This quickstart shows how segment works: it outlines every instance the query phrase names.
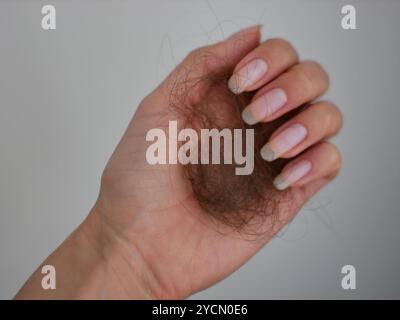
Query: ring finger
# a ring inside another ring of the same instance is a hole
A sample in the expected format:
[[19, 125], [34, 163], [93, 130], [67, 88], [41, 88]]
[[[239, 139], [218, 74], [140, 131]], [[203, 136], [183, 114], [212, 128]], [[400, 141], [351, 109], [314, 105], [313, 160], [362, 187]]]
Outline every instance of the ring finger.
[[322, 101], [311, 105], [306, 109], [285, 123], [274, 132], [269, 139], [268, 143], [261, 148], [261, 156], [267, 161], [272, 161], [278, 158], [292, 158], [320, 140], [328, 138], [338, 132], [342, 123], [342, 117], [338, 108], [332, 103], [326, 101]]

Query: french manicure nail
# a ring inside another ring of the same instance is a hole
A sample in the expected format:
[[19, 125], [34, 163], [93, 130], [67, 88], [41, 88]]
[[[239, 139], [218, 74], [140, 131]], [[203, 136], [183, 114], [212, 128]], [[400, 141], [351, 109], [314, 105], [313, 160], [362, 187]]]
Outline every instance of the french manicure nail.
[[261, 59], [254, 59], [246, 65], [234, 73], [231, 77], [228, 82], [228, 86], [233, 93], [238, 94], [242, 93], [242, 92], [262, 78], [267, 71], [268, 67], [266, 62]]
[[275, 186], [278, 190], [283, 190], [287, 188], [294, 183], [298, 181], [302, 178], [309, 173], [312, 167], [311, 162], [307, 160], [303, 160], [286, 169], [282, 170], [284, 171], [276, 177], [273, 182]]
[[260, 152], [263, 159], [270, 162], [278, 158], [283, 154], [289, 151], [294, 147], [304, 140], [307, 134], [307, 129], [303, 126], [299, 124], [294, 124], [281, 132], [276, 136], [271, 139], [267, 144], [263, 146]]
[[267, 92], [248, 105], [244, 110], [242, 114], [242, 117], [245, 122], [250, 125], [256, 124], [265, 118], [270, 116], [284, 106], [287, 101], [287, 97], [285, 91], [279, 88], [275, 88]]

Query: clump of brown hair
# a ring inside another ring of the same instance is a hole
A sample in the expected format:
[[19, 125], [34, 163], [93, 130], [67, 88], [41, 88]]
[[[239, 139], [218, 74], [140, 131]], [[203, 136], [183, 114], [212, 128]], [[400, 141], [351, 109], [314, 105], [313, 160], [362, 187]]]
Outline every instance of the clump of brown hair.
[[[282, 197], [282, 193], [274, 188], [273, 179], [281, 170], [286, 160], [276, 160], [270, 164], [260, 157], [260, 149], [265, 144], [272, 133], [285, 119], [281, 119], [267, 124], [258, 124], [254, 126], [250, 126], [244, 123], [241, 117], [241, 112], [255, 94], [249, 93], [238, 95], [233, 94], [227, 86], [228, 80], [232, 73], [231, 68], [224, 68], [205, 77], [194, 77], [189, 74], [191, 70], [185, 72], [176, 80], [170, 95], [170, 106], [183, 120], [183, 126], [197, 130], [215, 128], [219, 130], [226, 128], [231, 130], [254, 128], [254, 171], [249, 175], [235, 175], [236, 164], [204, 164], [189, 164], [185, 166], [185, 173], [191, 184], [194, 195], [202, 209], [219, 221], [239, 231], [256, 217], [270, 217], [276, 213], [278, 203]], [[223, 150], [223, 139], [221, 139], [221, 150]], [[201, 96], [192, 96], [199, 93], [201, 91]]]

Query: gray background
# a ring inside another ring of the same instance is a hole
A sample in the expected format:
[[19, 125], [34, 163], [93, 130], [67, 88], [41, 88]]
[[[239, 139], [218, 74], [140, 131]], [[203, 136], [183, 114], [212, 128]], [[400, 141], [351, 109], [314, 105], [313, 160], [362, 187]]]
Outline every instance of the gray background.
[[[302, 58], [319, 60], [330, 73], [332, 84], [327, 96], [341, 107], [346, 118], [342, 133], [335, 140], [343, 154], [343, 169], [340, 176], [307, 205], [289, 226], [241, 269], [219, 284], [193, 297], [202, 298], [400, 298], [399, 204], [400, 154], [399, 120], [400, 82], [400, 1], [220, 1], [216, 0], [204, 1], [68, 1], [0, 0], [0, 298], [11, 298], [31, 273], [85, 217], [97, 197], [101, 172], [141, 99], [150, 92], [188, 51], [198, 46], [219, 40], [242, 27], [257, 23], [264, 23], [264, 38], [280, 36], [289, 39], [297, 48]], [[57, 8], [57, 31], [41, 30], [41, 7], [49, 2]], [[356, 5], [358, 30], [346, 31], [341, 28], [341, 7], [345, 4]], [[341, 288], [341, 266], [351, 264], [357, 268], [357, 290], [346, 291]]]

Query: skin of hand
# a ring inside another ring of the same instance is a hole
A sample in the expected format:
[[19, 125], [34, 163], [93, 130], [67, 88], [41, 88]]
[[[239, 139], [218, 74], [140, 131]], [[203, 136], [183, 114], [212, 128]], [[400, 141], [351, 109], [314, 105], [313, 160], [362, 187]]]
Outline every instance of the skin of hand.
[[[243, 115], [244, 120], [250, 124], [271, 121], [302, 105], [319, 97], [328, 88], [328, 77], [319, 64], [312, 62], [299, 63], [296, 52], [288, 42], [275, 38], [260, 44], [260, 28], [256, 26], [241, 31], [221, 42], [195, 50], [150, 94], [143, 100], [107, 165], [103, 173], [99, 198], [87, 218], [79, 227], [43, 264], [53, 264], [57, 270], [57, 290], [42, 290], [40, 283], [43, 276], [38, 268], [15, 298], [79, 298], [178, 299], [185, 298], [220, 281], [240, 267], [268, 242], [279, 229], [293, 217], [307, 200], [331, 180], [339, 171], [341, 163], [338, 149], [325, 140], [339, 131], [341, 124], [341, 114], [332, 103], [323, 101], [317, 102], [293, 117], [276, 130], [267, 144], [265, 158], [270, 161], [277, 157], [291, 159], [282, 171], [276, 184], [278, 188], [291, 187], [290, 206], [280, 208], [278, 223], [272, 224], [265, 222], [263, 235], [249, 241], [242, 234], [210, 220], [194, 198], [189, 181], [184, 178], [182, 165], [149, 165], [144, 156], [149, 143], [145, 139], [147, 131], [153, 128], [167, 128], [169, 120], [177, 120], [180, 116], [167, 108], [170, 93], [175, 82], [186, 70], [193, 70], [193, 74], [212, 72], [220, 67], [217, 62], [201, 66], [203, 60], [197, 58], [205, 53], [223, 57], [223, 61], [231, 66], [234, 71], [228, 85], [234, 93], [257, 92]], [[194, 99], [202, 99], [202, 92], [195, 92]], [[254, 61], [258, 62], [257, 70], [264, 70], [254, 72]], [[290, 132], [282, 134], [288, 127]], [[280, 135], [289, 137], [278, 139]]]

